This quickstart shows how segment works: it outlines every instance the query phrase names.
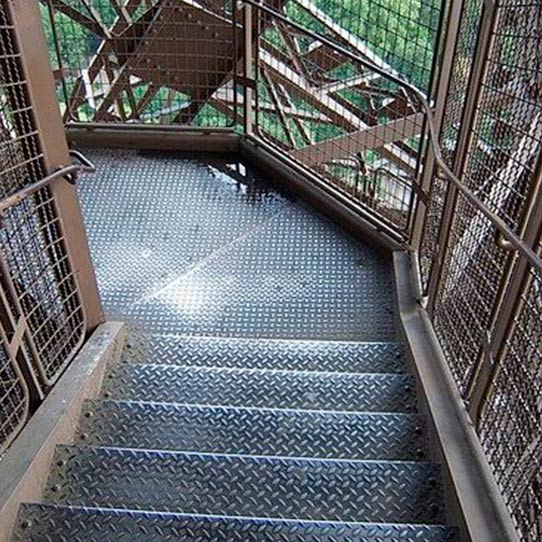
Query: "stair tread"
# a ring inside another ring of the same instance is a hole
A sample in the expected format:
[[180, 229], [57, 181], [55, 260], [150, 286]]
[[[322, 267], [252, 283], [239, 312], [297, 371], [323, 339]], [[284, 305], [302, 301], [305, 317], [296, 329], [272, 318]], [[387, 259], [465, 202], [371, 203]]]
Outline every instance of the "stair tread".
[[129, 338], [124, 354], [124, 359], [133, 362], [180, 365], [308, 371], [363, 373], [399, 373], [404, 372], [403, 346], [397, 342], [368, 342], [250, 338], [164, 335], [140, 333]]
[[85, 402], [78, 435], [86, 445], [98, 446], [210, 452], [232, 454], [386, 460], [419, 459], [423, 454], [424, 441], [421, 416], [411, 414], [363, 413], [275, 410], [118, 401], [94, 401]]
[[413, 378], [407, 375], [389, 374], [348, 374], [213, 368], [180, 367], [168, 365], [116, 363], [110, 367], [102, 389], [102, 397], [110, 399], [207, 405], [342, 411], [411, 412], [416, 411], [415, 383]]
[[47, 504], [25, 504], [21, 510], [16, 527], [14, 542], [112, 542], [136, 542], [140, 541], [167, 542], [177, 542], [181, 540], [189, 542], [350, 542], [354, 540], [361, 542], [457, 542], [457, 534], [455, 529], [441, 525], [316, 522], [308, 521], [224, 517], [218, 516], [199, 516], [182, 514], [88, 508], [66, 507]]
[[53, 470], [44, 493], [45, 500], [56, 504], [168, 511], [203, 514], [300, 519], [371, 522], [442, 523], [443, 517], [439, 467], [435, 464], [423, 462], [354, 461], [222, 455], [72, 446], [59, 446], [56, 451]]

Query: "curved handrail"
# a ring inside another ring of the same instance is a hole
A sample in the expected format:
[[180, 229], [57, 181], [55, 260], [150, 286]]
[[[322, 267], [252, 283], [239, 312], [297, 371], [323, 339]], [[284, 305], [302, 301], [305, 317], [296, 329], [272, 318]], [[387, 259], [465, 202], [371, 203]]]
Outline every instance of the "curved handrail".
[[532, 248], [518, 235], [511, 229], [505, 221], [489, 209], [453, 172], [445, 162], [439, 140], [438, 131], [435, 125], [431, 107], [424, 93], [412, 84], [399, 77], [389, 73], [385, 69], [358, 55], [330, 39], [306, 28], [273, 9], [263, 5], [257, 0], [242, 0], [246, 4], [251, 5], [257, 9], [268, 14], [309, 37], [315, 39], [352, 60], [381, 75], [409, 92], [417, 100], [427, 119], [429, 138], [436, 162], [445, 178], [454, 185], [459, 192], [479, 211], [494, 224], [508, 243], [509, 248], [513, 248], [522, 254], [542, 276], [542, 260]]
[[96, 171], [95, 165], [86, 157], [82, 153], [70, 149], [69, 154], [70, 156], [77, 159], [80, 163], [72, 164], [59, 168], [52, 173], [40, 180], [27, 186], [13, 194], [0, 201], [0, 228], [2, 224], [1, 220], [4, 216], [7, 210], [18, 204], [26, 198], [40, 190], [48, 186], [53, 182], [60, 178], [65, 178], [70, 182], [74, 184], [79, 174], [84, 173], [92, 173]]

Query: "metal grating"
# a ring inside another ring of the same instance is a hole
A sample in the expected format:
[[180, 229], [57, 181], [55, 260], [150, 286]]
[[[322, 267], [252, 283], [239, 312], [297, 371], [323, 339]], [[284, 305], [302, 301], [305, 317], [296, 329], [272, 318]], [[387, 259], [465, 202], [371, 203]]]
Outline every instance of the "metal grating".
[[505, 342], [505, 350], [499, 361], [497, 370], [480, 423], [480, 436], [488, 457], [523, 540], [533, 542], [542, 539], [542, 399], [542, 277], [534, 271], [530, 271], [519, 301], [519, 309], [513, 319], [512, 332]]
[[436, 296], [434, 314], [434, 324], [444, 352], [461, 392], [465, 395], [474, 375], [478, 360], [487, 344], [490, 326], [496, 303], [499, 298], [500, 286], [509, 254], [495, 244], [497, 233], [493, 225], [488, 219], [482, 218], [470, 204], [460, 197], [457, 204], [449, 239], [448, 248]]
[[[524, 254], [507, 251], [495, 223], [473, 207], [462, 195], [444, 200], [441, 182], [436, 180], [433, 209], [426, 223], [421, 259], [432, 260], [433, 265], [421, 262], [426, 286], [431, 273], [435, 274], [428, 292], [436, 330], [459, 388], [476, 422], [484, 449], [517, 527], [520, 539], [526, 542], [536, 542], [542, 537], [541, 511], [540, 446], [541, 438], [540, 371], [542, 346], [540, 274], [525, 259]], [[462, 180], [494, 215], [520, 236], [531, 249], [540, 252], [533, 239], [538, 238], [541, 225], [538, 209], [542, 144], [542, 66], [540, 53], [542, 22], [542, 8], [539, 2], [504, 0], [484, 7], [483, 25], [480, 18], [480, 2], [466, 2], [445, 115], [442, 138], [447, 158], [462, 174]], [[436, 242], [441, 226], [444, 242], [440, 247]], [[441, 225], [443, 202], [449, 211]], [[472, 70], [474, 57], [481, 63], [480, 69]], [[456, 145], [460, 139], [466, 143], [464, 147]]]
[[84, 340], [85, 320], [75, 276], [65, 245], [60, 221], [57, 214], [53, 197], [49, 189], [44, 189], [32, 197], [27, 199], [7, 211], [3, 228], [0, 232], [0, 246], [16, 303], [25, 319], [31, 339], [33, 362], [45, 384], [52, 384]]
[[0, 339], [0, 453], [4, 451], [25, 423], [29, 409], [29, 396], [27, 387], [17, 366], [10, 357], [7, 350], [5, 342]]
[[[462, 13], [457, 41], [455, 47], [449, 86], [444, 108], [443, 123], [440, 135], [440, 141], [443, 151], [443, 157], [449, 165], [454, 164], [456, 147], [458, 143], [462, 118], [468, 95], [468, 85], [475, 58], [480, 25], [482, 21], [482, 12], [483, 2], [479, 0], [471, 0], [466, 3]], [[419, 261], [422, 284], [426, 291], [434, 262], [434, 255], [438, 250], [438, 244], [441, 222], [443, 217], [444, 205], [448, 187], [448, 183], [437, 176], [435, 171], [433, 175], [430, 197], [425, 216], [422, 239], [419, 250]]]
[[[241, 52], [229, 1], [200, 2], [164, 0], [160, 2], [108, 0], [87, 1], [47, 0], [48, 14], [43, 9], [43, 18], [50, 49], [54, 54], [55, 72], [62, 109], [67, 122], [84, 122], [146, 124], [203, 127], [226, 127], [235, 125], [237, 92], [233, 77], [236, 62]], [[232, 94], [232, 109], [226, 114], [213, 104], [217, 92]]]
[[27, 96], [27, 84], [20, 58], [14, 27], [9, 9], [3, 4], [0, 8], [0, 198], [2, 199], [12, 194], [29, 183], [42, 178], [45, 174], [37, 131], [34, 122], [33, 112]]
[[[417, 173], [423, 137], [424, 116], [400, 86], [314, 37], [306, 35], [279, 20], [272, 21], [268, 30], [260, 34], [257, 51], [258, 82], [256, 104], [256, 124], [259, 136], [284, 152], [292, 159], [336, 189], [345, 197], [354, 201], [396, 231], [405, 233], [408, 228], [416, 187]], [[310, 2], [301, 2], [304, 26], [322, 29], [324, 34], [396, 75], [398, 71], [371, 51], [358, 36], [345, 30], [323, 10]]]

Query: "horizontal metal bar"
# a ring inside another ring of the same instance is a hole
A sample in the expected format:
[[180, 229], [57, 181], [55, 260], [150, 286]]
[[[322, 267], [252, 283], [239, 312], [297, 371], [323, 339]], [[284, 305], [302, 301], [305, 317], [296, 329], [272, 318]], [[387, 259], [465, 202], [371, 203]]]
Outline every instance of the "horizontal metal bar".
[[[8, 209], [18, 204], [28, 197], [40, 190], [48, 186], [55, 181], [61, 178], [68, 178], [69, 182], [74, 182], [78, 175], [82, 173], [92, 173], [96, 171], [96, 168], [92, 162], [81, 153], [72, 149], [69, 153], [71, 157], [76, 158], [80, 163], [62, 167], [40, 180], [25, 187], [14, 194], [6, 198], [0, 202], [0, 218], [2, 218]], [[0, 227], [2, 225], [0, 220]]]
[[441, 171], [445, 180], [453, 184], [466, 200], [491, 221], [513, 248], [522, 254], [542, 276], [542, 260], [526, 242], [509, 227], [507, 223], [493, 212], [457, 177], [446, 163], [443, 157], [443, 153], [439, 142], [438, 131], [434, 122], [432, 109], [424, 93], [416, 87], [398, 76], [391, 74], [376, 64], [354, 53], [332, 40], [308, 29], [299, 24], [294, 22], [275, 10], [261, 4], [256, 0], [243, 0], [245, 4], [250, 4], [259, 10], [293, 28], [299, 32], [327, 46], [333, 50], [377, 73], [396, 84], [412, 95], [416, 100], [426, 116], [430, 143], [434, 154], [435, 160]]
[[65, 129], [76, 129], [92, 131], [96, 130], [123, 131], [155, 131], [181, 133], [204, 134], [202, 135], [215, 134], [234, 133], [235, 126], [225, 127], [203, 127], [176, 125], [145, 124], [137, 123], [122, 123], [90, 122], [68, 122]]

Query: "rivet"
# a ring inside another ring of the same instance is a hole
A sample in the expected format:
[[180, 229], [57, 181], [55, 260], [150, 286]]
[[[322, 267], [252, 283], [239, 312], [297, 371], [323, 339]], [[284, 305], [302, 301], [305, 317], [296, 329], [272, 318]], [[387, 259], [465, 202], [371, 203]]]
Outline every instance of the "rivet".
[[21, 523], [21, 527], [24, 529], [28, 529], [32, 525], [31, 521], [27, 520], [23, 520]]
[[58, 492], [61, 488], [62, 487], [58, 484], [51, 486], [51, 490], [54, 492]]
[[81, 433], [80, 436], [80, 440], [86, 440], [88, 436], [86, 433]]
[[87, 418], [91, 418], [93, 416], [93, 412], [92, 411], [89, 411], [85, 412], [84, 416]]

